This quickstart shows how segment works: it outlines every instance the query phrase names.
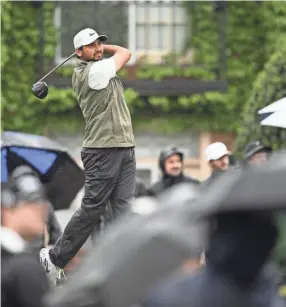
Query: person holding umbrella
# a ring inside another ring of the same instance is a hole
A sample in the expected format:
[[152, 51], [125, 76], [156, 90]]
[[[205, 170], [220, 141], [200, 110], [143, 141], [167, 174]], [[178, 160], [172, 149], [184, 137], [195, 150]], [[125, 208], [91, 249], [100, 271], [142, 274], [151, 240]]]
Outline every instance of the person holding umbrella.
[[69, 152], [64, 147], [53, 140], [44, 136], [24, 133], [20, 132], [3, 131], [1, 134], [1, 182], [6, 182], [9, 178], [11, 173], [18, 167], [22, 165], [30, 166], [38, 176], [45, 188], [48, 199], [55, 210], [60, 210], [69, 208], [71, 203], [78, 193], [82, 188], [84, 184], [84, 172]]
[[[52, 284], [55, 286], [58, 270], [63, 269], [76, 254], [90, 236], [94, 229], [100, 229], [100, 218], [105, 211], [106, 205], [110, 202], [114, 219], [127, 210], [134, 197], [135, 189], [135, 178], [136, 168], [133, 131], [130, 114], [124, 96], [122, 83], [116, 74], [131, 58], [131, 53], [128, 49], [118, 46], [102, 44], [107, 40], [107, 36], [98, 34], [94, 29], [86, 28], [75, 35], [73, 42], [79, 60], [74, 69], [72, 80], [72, 86], [85, 120], [85, 133], [81, 155], [85, 174], [85, 192], [80, 209], [75, 213], [66, 228], [60, 240], [51, 249], [43, 248], [40, 253], [40, 258]], [[109, 58], [103, 59], [104, 53], [110, 54]]]

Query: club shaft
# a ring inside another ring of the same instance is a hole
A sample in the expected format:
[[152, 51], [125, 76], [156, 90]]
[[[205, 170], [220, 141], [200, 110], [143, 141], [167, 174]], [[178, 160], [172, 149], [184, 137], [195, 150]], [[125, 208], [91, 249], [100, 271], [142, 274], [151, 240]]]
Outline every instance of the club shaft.
[[70, 59], [77, 53], [75, 52], [72, 54], [61, 63], [54, 68], [43, 77], [38, 81], [38, 82], [42, 81], [53, 72], [58, 68], [68, 61]]

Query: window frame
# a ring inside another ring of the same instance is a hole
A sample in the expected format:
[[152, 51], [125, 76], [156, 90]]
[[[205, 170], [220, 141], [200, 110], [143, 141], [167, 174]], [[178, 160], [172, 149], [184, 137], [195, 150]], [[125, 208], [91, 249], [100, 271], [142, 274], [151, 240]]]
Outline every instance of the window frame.
[[[136, 52], [135, 54], [136, 40], [136, 28], [135, 28], [131, 26], [135, 21], [133, 13], [134, 9], [135, 8], [131, 5], [134, 3], [129, 2], [128, 5], [128, 49], [132, 52], [132, 56], [128, 63], [125, 65], [133, 65], [136, 61]], [[56, 30], [56, 43], [55, 57], [54, 60], [57, 65], [63, 62], [66, 58], [62, 56], [62, 44], [59, 31], [58, 31], [61, 27], [62, 20], [61, 13], [61, 9], [60, 2], [56, 5], [54, 13], [54, 23]], [[73, 65], [77, 62], [76, 56], [63, 65], [68, 66]], [[72, 54], [73, 50], [71, 50]], [[134, 40], [135, 37], [135, 42]]]
[[[171, 48], [170, 44], [172, 44], [172, 38], [169, 39], [169, 43], [167, 48], [152, 48], [150, 49], [147, 47], [143, 49], [141, 48], [137, 48], [137, 44], [136, 39], [137, 38], [136, 31], [138, 26], [158, 26], [156, 27], [164, 26], [168, 26], [171, 28], [172, 34], [169, 32], [170, 36], [174, 36], [176, 27], [188, 27], [187, 20], [181, 22], [176, 20], [176, 16], [174, 14], [171, 19], [172, 20], [160, 21], [160, 17], [158, 22], [145, 20], [137, 22], [136, 9], [138, 6], [146, 4], [151, 6], [155, 4], [159, 10], [159, 18], [160, 16], [160, 11], [164, 8], [159, 6], [166, 4], [165, 8], [167, 7], [169, 8], [173, 6], [180, 7], [180, 2], [172, 1], [151, 1], [153, 2], [145, 1], [138, 1], [131, 4], [134, 6], [132, 13], [135, 21], [131, 25], [134, 27], [133, 32], [136, 34], [131, 38], [134, 40], [133, 44], [137, 54], [144, 54], [148, 55], [157, 54], [165, 54], [170, 52], [177, 52], [176, 50]], [[145, 7], [146, 10], [151, 8]], [[129, 26], [130, 28], [130, 23]]]
[[[134, 1], [130, 1], [127, 8], [128, 10], [128, 31], [127, 35], [128, 43], [128, 48], [132, 53], [132, 57], [126, 65], [134, 65], [139, 54], [146, 54], [147, 56], [157, 54], [162, 55], [170, 52], [170, 49], [136, 49], [137, 27], [138, 24], [136, 20], [136, 6], [141, 3], [142, 5], [145, 1], [136, 2]], [[63, 62], [65, 59], [62, 55], [62, 43], [60, 38], [60, 34], [58, 31], [61, 27], [62, 20], [61, 15], [61, 7], [59, 2], [56, 7], [54, 13], [54, 23], [57, 33], [57, 41], [55, 53], [55, 58], [54, 60], [57, 65]], [[76, 56], [63, 65], [69, 66], [76, 64]], [[179, 23], [172, 21], [168, 21], [168, 23], [171, 27], [175, 25], [188, 26], [184, 23]], [[164, 2], [156, 1], [151, 2], [156, 3], [167, 4], [169, 7], [173, 3], [169, 1], [162, 1]], [[143, 22], [142, 25], [150, 24], [149, 23]], [[71, 49], [71, 54], [73, 51]], [[156, 25], [156, 23], [153, 24]]]

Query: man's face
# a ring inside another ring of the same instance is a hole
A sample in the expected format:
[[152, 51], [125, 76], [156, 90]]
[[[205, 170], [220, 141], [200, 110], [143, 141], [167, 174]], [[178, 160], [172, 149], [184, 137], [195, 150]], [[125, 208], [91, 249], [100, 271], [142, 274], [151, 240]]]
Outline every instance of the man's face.
[[47, 204], [37, 204], [26, 202], [18, 207], [10, 209], [2, 209], [2, 225], [12, 229], [15, 231], [27, 241], [31, 240], [39, 236], [43, 233], [47, 211], [48, 209]]
[[268, 158], [268, 153], [265, 151], [262, 151], [258, 152], [252, 155], [249, 159], [249, 163], [252, 165], [260, 165], [266, 162], [267, 162]]
[[172, 176], [178, 176], [182, 173], [183, 167], [183, 163], [182, 163], [180, 155], [176, 154], [174, 154], [165, 160], [165, 173]]
[[219, 159], [210, 161], [210, 164], [213, 170], [225, 170], [229, 168], [229, 156], [227, 155], [225, 155], [220, 158]]
[[77, 54], [80, 58], [81, 59], [85, 61], [89, 61], [98, 60], [102, 59], [104, 51], [103, 45], [101, 41], [100, 40], [96, 40], [96, 41], [88, 45], [83, 46], [82, 49], [77, 49], [76, 52]]

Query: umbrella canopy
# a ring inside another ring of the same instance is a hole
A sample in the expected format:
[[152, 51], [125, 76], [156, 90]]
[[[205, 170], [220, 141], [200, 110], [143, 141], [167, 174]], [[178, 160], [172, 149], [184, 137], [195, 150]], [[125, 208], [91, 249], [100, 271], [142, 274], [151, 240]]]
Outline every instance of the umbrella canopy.
[[[252, 210], [257, 211], [286, 211], [286, 191], [285, 187], [286, 177], [286, 151], [281, 151], [273, 154], [268, 162], [261, 167], [245, 169], [237, 169], [226, 172], [217, 179], [204, 193], [197, 202], [197, 210], [201, 210], [202, 215], [210, 215], [221, 212], [242, 211]], [[194, 206], [190, 209], [194, 211]]]
[[286, 110], [282, 111], [279, 111], [272, 113], [260, 122], [261, 125], [267, 126], [271, 126], [283, 128], [286, 128]]
[[84, 181], [84, 173], [73, 158], [69, 154], [66, 149], [59, 144], [45, 137], [36, 135], [6, 131], [1, 134], [1, 182], [6, 182], [11, 172], [17, 167], [21, 165], [28, 165], [38, 173], [42, 182], [45, 186], [49, 200], [53, 205], [55, 209], [63, 209], [68, 208], [78, 192], [83, 187]]
[[286, 111], [286, 97], [285, 97], [269, 105], [258, 111], [258, 114], [273, 113], [273, 112], [282, 111]]
[[285, 97], [269, 105], [258, 111], [258, 113], [260, 117], [260, 124], [266, 126], [271, 126], [275, 127], [286, 128], [286, 97]]
[[174, 192], [173, 196], [185, 194], [179, 202], [173, 197], [164, 203], [158, 200], [146, 197], [138, 200], [141, 205], [152, 209], [138, 212], [138, 206], [128, 214], [120, 218], [107, 228], [96, 244], [96, 248], [89, 254], [80, 268], [71, 275], [66, 284], [59, 291], [48, 296], [47, 301], [47, 306], [58, 307], [72, 307], [76, 306], [86, 307], [90, 306], [111, 307], [127, 307], [139, 301], [163, 278], [179, 267], [186, 258], [202, 249], [205, 236], [204, 225], [193, 221], [185, 213], [184, 207], [190, 205], [186, 199], [193, 200], [193, 191], [189, 191], [189, 185], [178, 187], [178, 193]]
[[[188, 188], [184, 190], [180, 186], [167, 197], [163, 197], [153, 200], [146, 198], [145, 205], [153, 209], [147, 214], [131, 216], [127, 215], [118, 220], [105, 231], [91, 253], [87, 257], [78, 270], [71, 275], [66, 284], [59, 291], [53, 292], [47, 297], [46, 306], [51, 307], [88, 307], [92, 306], [109, 307], [122, 307], [131, 306], [141, 301], [158, 282], [169, 274], [181, 264], [182, 260], [188, 257], [196, 249], [206, 245], [206, 239], [207, 225], [202, 223], [205, 217], [212, 217], [219, 213], [245, 211], [265, 212], [282, 211], [286, 209], [286, 191], [285, 187], [286, 177], [286, 153], [276, 154], [262, 169], [249, 169], [226, 173], [219, 178], [198, 197]], [[176, 196], [180, 195], [179, 202]]]

